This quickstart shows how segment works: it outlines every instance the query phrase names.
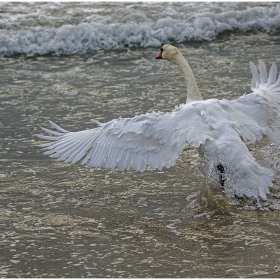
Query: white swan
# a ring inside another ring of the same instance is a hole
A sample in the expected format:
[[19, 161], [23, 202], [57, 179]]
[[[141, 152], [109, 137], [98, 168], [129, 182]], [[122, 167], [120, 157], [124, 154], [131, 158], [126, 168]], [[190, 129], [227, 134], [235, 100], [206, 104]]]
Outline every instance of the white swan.
[[269, 141], [280, 147], [280, 74], [276, 82], [277, 70], [275, 63], [272, 64], [268, 77], [264, 63], [260, 59], [259, 63], [260, 75], [251, 61], [250, 66], [253, 76], [251, 87], [252, 93], [241, 97], [233, 101], [213, 99], [203, 100], [198, 89], [193, 73], [188, 63], [178, 49], [170, 45], [164, 45], [156, 57], [172, 61], [178, 65], [183, 74], [187, 84], [187, 103], [182, 105], [167, 113], [149, 113], [131, 118], [119, 118], [103, 124], [93, 120], [99, 127], [77, 132], [68, 132], [49, 120], [52, 126], [59, 131], [53, 131], [45, 128], [41, 129], [52, 136], [36, 135], [41, 139], [54, 141], [39, 145], [45, 149], [44, 153], [60, 161], [75, 163], [81, 160], [81, 164], [88, 166], [109, 168], [123, 170], [133, 168], [141, 172], [145, 170], [147, 165], [154, 169], [160, 169], [173, 166], [187, 143], [195, 148], [203, 147], [204, 156], [210, 166], [214, 167], [227, 195], [231, 197], [238, 196], [246, 196], [265, 200], [274, 177], [273, 171], [258, 164], [243, 141], [253, 141], [260, 140], [264, 134], [268, 136]]

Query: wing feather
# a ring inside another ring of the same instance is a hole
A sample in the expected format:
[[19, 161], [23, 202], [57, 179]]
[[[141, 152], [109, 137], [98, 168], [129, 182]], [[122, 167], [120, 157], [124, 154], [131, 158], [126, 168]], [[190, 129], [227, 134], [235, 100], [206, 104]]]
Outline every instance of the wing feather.
[[259, 60], [259, 65], [260, 73], [261, 83], [263, 84], [267, 83], [267, 74], [266, 67], [264, 63], [260, 58]]
[[268, 79], [267, 86], [274, 85], [272, 84], [276, 83], [277, 73], [277, 67], [275, 63], [273, 62], [271, 67], [270, 70]]
[[50, 120], [48, 121], [50, 125], [59, 131], [65, 133], [70, 132], [60, 127], [56, 124]]
[[206, 139], [214, 139], [212, 133], [211, 129], [208, 125], [201, 117], [201, 105], [194, 103], [192, 104], [183, 105], [168, 113], [152, 113], [131, 118], [113, 120], [107, 123], [99, 123], [99, 127], [88, 130], [77, 132], [68, 132], [52, 122], [49, 123], [60, 132], [58, 132], [43, 128], [50, 136], [40, 135], [36, 135], [41, 139], [54, 141], [41, 145], [47, 155], [60, 161], [75, 163], [81, 160], [81, 164], [88, 166], [114, 168], [116, 167], [122, 170], [132, 168], [143, 172], [148, 164], [154, 169], [160, 169], [174, 165], [178, 157], [182, 152], [187, 142], [196, 148], [205, 143]]
[[249, 63], [250, 67], [253, 77], [253, 79], [256, 85], [260, 83], [260, 77], [256, 67], [254, 63], [250, 61]]
[[[251, 103], [258, 98], [260, 102], [259, 108], [257, 109], [252, 106], [250, 110], [248, 109], [247, 115], [248, 115], [260, 123], [261, 121], [263, 127], [266, 127], [264, 133], [268, 135], [268, 139], [279, 147], [280, 145], [280, 81], [280, 74], [276, 82], [275, 82], [277, 74], [277, 68], [274, 62], [272, 65], [269, 74], [268, 81], [265, 83], [261, 83], [256, 75], [255, 71], [257, 71], [255, 66], [251, 66], [254, 64], [251, 61], [250, 65], [252, 72], [255, 85], [252, 89], [253, 93], [249, 95], [251, 99]], [[260, 72], [263, 73], [264, 72], [263, 67], [263, 63], [260, 59]], [[260, 118], [259, 115], [263, 115]]]
[[279, 72], [278, 78], [274, 86], [274, 88], [279, 88], [280, 86], [280, 74]]

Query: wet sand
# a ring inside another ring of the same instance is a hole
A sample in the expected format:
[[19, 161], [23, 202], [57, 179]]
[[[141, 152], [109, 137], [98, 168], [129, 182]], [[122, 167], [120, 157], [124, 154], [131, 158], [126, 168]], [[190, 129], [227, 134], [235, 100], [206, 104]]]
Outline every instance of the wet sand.
[[[135, 115], [159, 110], [165, 112], [185, 101], [186, 93], [184, 82], [176, 66], [164, 61], [156, 61], [154, 57], [158, 50], [152, 48], [102, 52], [60, 57], [48, 56], [28, 58], [21, 56], [1, 60], [0, 119], [1, 134], [0, 154], [1, 207], [0, 212], [2, 230], [0, 275], [4, 277], [252, 277], [277, 272], [280, 268], [280, 257], [279, 214], [280, 196], [278, 152], [267, 146], [265, 138], [261, 143], [247, 145], [255, 157], [265, 166], [273, 165], [276, 172], [275, 185], [267, 202], [257, 211], [255, 206], [226, 198], [220, 189], [209, 183], [204, 176], [201, 160], [196, 149], [187, 147], [175, 166], [161, 171], [148, 170], [142, 174], [133, 170], [124, 172], [89, 168], [57, 162], [43, 155], [35, 145], [40, 143], [33, 134], [40, 133], [40, 126], [49, 127], [47, 120], [51, 119], [67, 130], [76, 131], [93, 127], [92, 118], [105, 122], [118, 117], [131, 117]], [[224, 36], [212, 42], [182, 44], [178, 46], [189, 59], [204, 98], [211, 97], [233, 99], [250, 90], [249, 60], [256, 62], [261, 57], [269, 66], [274, 60], [280, 69], [279, 45], [280, 35], [244, 35]]]

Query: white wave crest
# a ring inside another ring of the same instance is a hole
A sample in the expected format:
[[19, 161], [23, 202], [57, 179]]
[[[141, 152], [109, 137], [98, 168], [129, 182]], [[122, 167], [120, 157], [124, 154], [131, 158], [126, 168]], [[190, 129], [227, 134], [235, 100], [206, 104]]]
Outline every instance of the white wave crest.
[[50, 3], [46, 4], [16, 3], [0, 3], [1, 7], [4, 11], [0, 16], [0, 57], [21, 53], [30, 56], [37, 54], [41, 55], [52, 53], [57, 55], [64, 54], [84, 53], [91, 50], [110, 49], [138, 46], [144, 47], [159, 46], [164, 43], [177, 42], [183, 42], [191, 40], [211, 40], [224, 31], [239, 31], [244, 32], [252, 30], [259, 30], [265, 32], [274, 32], [280, 28], [280, 3], [269, 3], [260, 5], [256, 3], [205, 3], [147, 3], [127, 4], [121, 3], [107, 4], [100, 4], [89, 3], [85, 4], [71, 3]]

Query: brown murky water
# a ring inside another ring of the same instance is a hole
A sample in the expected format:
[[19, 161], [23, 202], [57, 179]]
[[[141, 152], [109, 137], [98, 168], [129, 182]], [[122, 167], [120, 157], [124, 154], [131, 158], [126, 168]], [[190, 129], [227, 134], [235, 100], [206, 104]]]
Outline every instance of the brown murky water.
[[[1, 240], [0, 273], [2, 277], [226, 277], [253, 276], [280, 271], [280, 179], [279, 151], [272, 147], [267, 147], [265, 138], [261, 143], [248, 145], [253, 154], [264, 165], [273, 167], [276, 173], [275, 185], [267, 202], [259, 208], [226, 198], [218, 187], [211, 185], [204, 177], [202, 163], [196, 149], [187, 147], [175, 166], [161, 171], [148, 170], [142, 174], [133, 170], [125, 172], [89, 168], [57, 162], [43, 155], [35, 145], [40, 143], [33, 135], [40, 132], [40, 126], [48, 127], [47, 119], [51, 119], [67, 130], [74, 131], [93, 127], [92, 117], [102, 122], [121, 117], [129, 117], [147, 112], [171, 110], [177, 105], [185, 101], [186, 93], [184, 82], [176, 66], [165, 61], [156, 61], [154, 57], [158, 50], [152, 48], [102, 52], [72, 56], [14, 57], [1, 60], [0, 123]], [[250, 90], [249, 59], [256, 63], [259, 57], [269, 65], [274, 61], [280, 66], [279, 46], [280, 35], [245, 35], [226, 36], [212, 42], [177, 45], [188, 58], [195, 74], [199, 87], [205, 98], [211, 97], [233, 99]]]

